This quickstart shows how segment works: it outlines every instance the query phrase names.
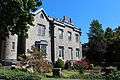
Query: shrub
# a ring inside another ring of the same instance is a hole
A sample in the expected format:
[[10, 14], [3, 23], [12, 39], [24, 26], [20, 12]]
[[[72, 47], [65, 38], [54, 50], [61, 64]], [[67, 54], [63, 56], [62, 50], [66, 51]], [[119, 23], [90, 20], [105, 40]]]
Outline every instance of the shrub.
[[14, 70], [7, 69], [3, 68], [0, 68], [0, 78], [3, 78], [3, 80], [5, 79], [6, 80], [41, 80], [41, 76], [33, 74], [27, 73], [29, 72], [24, 72], [16, 69]]
[[63, 70], [63, 78], [72, 79], [81, 79], [81, 77], [82, 75], [78, 73], [80, 72], [72, 70], [67, 71], [69, 70]]
[[56, 62], [55, 67], [60, 68], [62, 68], [63, 70], [64, 66], [64, 61], [62, 59], [58, 59]]
[[93, 68], [91, 66], [87, 59], [82, 59], [79, 61], [75, 61], [74, 63], [74, 67], [73, 65], [74, 69], [78, 70], [82, 69], [89, 70]]
[[[33, 52], [28, 53], [30, 52], [26, 53], [30, 55], [25, 55], [27, 56], [23, 59], [22, 60], [20, 64], [21, 65], [23, 66], [28, 70], [32, 71], [30, 72], [35, 72], [44, 73], [42, 72], [47, 73], [48, 72], [52, 72], [52, 65], [50, 64], [49, 63], [45, 58], [45, 56], [43, 52], [42, 51], [35, 48], [33, 48]], [[31, 69], [32, 69], [33, 70], [31, 70]]]
[[64, 68], [70, 70], [72, 70], [71, 61], [67, 60], [65, 63], [65, 64]]
[[112, 74], [107, 75], [103, 75], [91, 74], [84, 76], [84, 79], [87, 80], [120, 80], [120, 72], [118, 71], [114, 72], [110, 73]]

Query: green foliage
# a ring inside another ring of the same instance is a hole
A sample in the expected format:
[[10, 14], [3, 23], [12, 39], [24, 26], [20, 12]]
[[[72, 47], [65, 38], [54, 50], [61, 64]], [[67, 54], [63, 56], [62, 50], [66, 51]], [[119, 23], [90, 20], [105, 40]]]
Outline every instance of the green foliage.
[[73, 61], [68, 60], [65, 62], [64, 69], [68, 70], [72, 70], [72, 65]]
[[88, 36], [90, 40], [94, 39], [101, 40], [102, 37], [103, 39], [104, 30], [102, 28], [102, 24], [100, 24], [98, 20], [93, 20], [90, 25], [91, 26], [89, 31]]
[[33, 20], [33, 16], [30, 11], [34, 10], [35, 9], [39, 6], [41, 5], [41, 1], [35, 0], [0, 0], [0, 26], [1, 24], [0, 29], [0, 33], [3, 33], [8, 34], [9, 32], [9, 30], [12, 34], [16, 34], [21, 35], [21, 34], [26, 36], [27, 32], [29, 28], [29, 25], [33, 25], [32, 23], [34, 19]]
[[18, 52], [18, 53], [22, 53], [22, 55], [25, 50], [23, 49], [22, 51], [20, 50], [22, 48], [26, 48], [24, 47], [26, 46], [22, 44], [26, 44], [24, 43], [21, 44], [22, 41], [19, 40], [20, 37], [25, 40], [26, 37], [28, 37], [27, 33], [29, 28], [30, 28], [31, 24], [33, 27], [33, 20], [34, 22], [33, 13], [32, 15], [31, 11], [36, 10], [38, 6], [42, 5], [42, 2], [38, 0], [0, 0], [0, 26], [1, 24], [0, 29], [0, 35], [1, 33], [0, 40], [0, 45], [2, 45], [2, 41], [6, 40], [6, 38], [10, 33], [11, 31], [11, 34], [17, 34], [18, 36], [18, 45], [19, 47], [20, 46], [20, 48], [18, 47]]
[[0, 68], [0, 77], [1, 77], [6, 80], [41, 80], [41, 76], [33, 74], [27, 73], [29, 72], [24, 72], [22, 71], [17, 69], [13, 70], [2, 68]]
[[90, 25], [91, 26], [88, 34], [89, 40], [88, 45], [89, 49], [88, 50], [87, 57], [91, 62], [96, 64], [100, 64], [103, 58], [103, 56], [101, 56], [104, 52], [105, 54], [105, 49], [106, 45], [104, 41], [104, 30], [102, 28], [102, 24], [100, 24], [98, 20], [93, 20]]
[[118, 72], [112, 72], [111, 74], [107, 75], [103, 75], [91, 74], [84, 76], [84, 79], [87, 80], [120, 80], [120, 72], [116, 71]]
[[79, 74], [79, 71], [69, 70], [70, 71], [66, 70], [63, 70], [63, 78], [72, 79], [81, 79], [82, 75], [83, 74]]
[[113, 31], [109, 26], [105, 31], [104, 38], [105, 36], [105, 42], [106, 40], [107, 44], [110, 44], [113, 38]]
[[120, 67], [120, 63], [117, 62], [120, 62], [120, 58], [119, 60], [120, 54], [120, 27], [119, 25], [116, 29], [112, 30], [109, 26], [105, 31], [102, 29], [102, 24], [100, 24], [98, 20], [93, 20], [90, 25], [91, 26], [88, 34], [89, 40], [89, 42], [87, 44], [83, 45], [83, 52], [86, 56], [92, 63], [101, 65], [102, 66], [108, 66], [113, 65], [117, 66], [119, 65]]
[[55, 67], [60, 68], [62, 68], [63, 70], [64, 66], [64, 61], [62, 59], [58, 59], [56, 62]]

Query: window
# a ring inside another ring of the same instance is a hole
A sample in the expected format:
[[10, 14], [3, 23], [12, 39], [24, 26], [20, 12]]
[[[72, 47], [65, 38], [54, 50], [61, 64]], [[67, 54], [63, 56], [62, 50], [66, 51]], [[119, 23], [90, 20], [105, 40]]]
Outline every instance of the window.
[[80, 54], [79, 51], [80, 53], [79, 49], [76, 49], [76, 57], [79, 58], [80, 56]]
[[40, 44], [40, 48], [45, 55], [46, 53], [46, 45], [42, 44], [41, 46]]
[[68, 32], [68, 40], [71, 41], [72, 37], [72, 36], [71, 32]]
[[61, 29], [59, 29], [59, 39], [63, 39], [63, 30]]
[[35, 47], [39, 50], [41, 50], [44, 54], [48, 54], [46, 52], [47, 48], [47, 44], [40, 43], [42, 42], [40, 41], [35, 41]]
[[43, 25], [38, 25], [38, 36], [45, 36], [46, 27]]
[[79, 35], [77, 34], [75, 34], [76, 42], [80, 41], [79, 40]]
[[67, 48], [69, 49], [69, 53], [71, 54], [69, 54], [71, 59], [73, 59], [73, 49], [71, 48]]
[[16, 49], [15, 48], [15, 42], [12, 42], [12, 50]]
[[59, 50], [59, 57], [63, 59], [64, 59], [64, 47], [61, 47], [60, 45]]

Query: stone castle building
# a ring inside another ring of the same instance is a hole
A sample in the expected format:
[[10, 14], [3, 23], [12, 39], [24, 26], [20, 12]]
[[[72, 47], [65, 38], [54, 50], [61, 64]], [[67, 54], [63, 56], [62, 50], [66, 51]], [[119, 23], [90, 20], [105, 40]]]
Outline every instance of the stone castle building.
[[[31, 51], [31, 47], [33, 46], [42, 49], [46, 55], [46, 59], [53, 62], [57, 60], [59, 58], [63, 59], [64, 61], [69, 60], [80, 60], [82, 57], [82, 47], [80, 41], [81, 32], [80, 29], [76, 28], [76, 27], [73, 23], [71, 19], [71, 18], [64, 16], [63, 19], [57, 19], [47, 16], [43, 9], [39, 9], [39, 10], [33, 13], [35, 21], [34, 22], [34, 26], [31, 26], [28, 32], [28, 38], [26, 40], [26, 44], [25, 42], [26, 47], [25, 52]], [[18, 39], [17, 35], [9, 35], [8, 39], [4, 42], [3, 43], [2, 49], [0, 55], [0, 59], [9, 60], [13, 60], [13, 61], [17, 59], [17, 53]]]

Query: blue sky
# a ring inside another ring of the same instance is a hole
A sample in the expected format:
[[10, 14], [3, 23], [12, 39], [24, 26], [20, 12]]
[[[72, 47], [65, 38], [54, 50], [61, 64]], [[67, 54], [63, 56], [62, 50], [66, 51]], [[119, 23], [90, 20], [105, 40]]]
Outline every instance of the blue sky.
[[102, 23], [104, 30], [107, 27], [112, 27], [113, 29], [119, 25], [120, 25], [120, 0], [43, 0], [43, 8], [44, 8], [46, 13], [50, 16], [56, 17], [60, 18], [64, 16], [68, 16], [71, 17], [75, 24], [80, 28], [81, 28], [82, 32], [81, 41], [83, 43], [88, 42], [88, 39], [87, 34], [90, 26], [89, 26], [91, 21], [94, 19], [96, 19], [100, 21], [100, 23]]

